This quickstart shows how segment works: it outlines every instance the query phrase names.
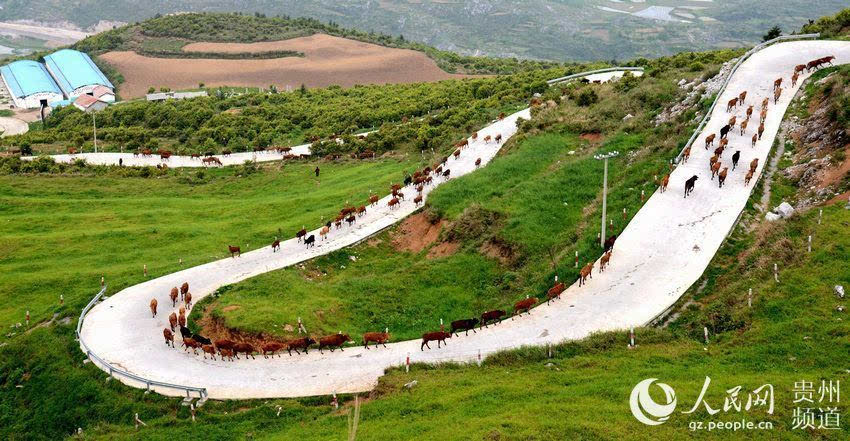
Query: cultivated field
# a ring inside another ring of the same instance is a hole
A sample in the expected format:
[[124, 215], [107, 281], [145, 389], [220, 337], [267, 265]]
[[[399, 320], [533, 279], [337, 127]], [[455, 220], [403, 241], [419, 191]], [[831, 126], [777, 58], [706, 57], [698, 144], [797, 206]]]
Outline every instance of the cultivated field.
[[222, 59], [163, 59], [146, 57], [130, 51], [115, 51], [106, 53], [100, 57], [118, 69], [126, 80], [120, 87], [122, 96], [129, 98], [144, 96], [149, 87], [168, 87], [172, 89], [195, 88], [201, 82], [208, 86], [267, 87], [272, 84], [283, 90], [288, 86], [296, 88], [303, 84], [309, 87], [322, 87], [332, 85], [348, 87], [360, 84], [376, 84], [426, 82], [463, 77], [444, 72], [426, 54], [416, 51], [390, 48], [321, 34], [283, 41], [246, 44], [226, 43], [193, 43], [184, 47], [185, 51], [196, 51], [229, 53], [262, 52], [277, 50], [290, 50], [302, 52], [306, 56], [271, 59], [226, 60]]

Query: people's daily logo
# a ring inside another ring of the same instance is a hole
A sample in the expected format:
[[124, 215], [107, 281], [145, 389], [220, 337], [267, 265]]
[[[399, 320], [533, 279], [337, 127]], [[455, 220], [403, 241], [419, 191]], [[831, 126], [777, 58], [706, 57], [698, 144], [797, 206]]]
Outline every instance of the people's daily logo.
[[657, 380], [657, 378], [649, 378], [638, 383], [633, 389], [630, 396], [630, 404], [631, 412], [637, 420], [647, 425], [660, 425], [667, 421], [669, 417], [675, 410], [677, 403], [676, 395], [672, 387], [664, 383], [657, 383], [657, 386], [664, 392], [666, 403], [660, 404], [654, 401], [650, 394], [649, 389]]

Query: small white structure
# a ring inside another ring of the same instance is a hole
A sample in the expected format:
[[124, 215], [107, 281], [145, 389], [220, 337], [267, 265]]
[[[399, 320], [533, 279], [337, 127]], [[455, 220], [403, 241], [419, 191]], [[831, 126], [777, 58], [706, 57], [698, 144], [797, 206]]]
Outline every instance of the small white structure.
[[169, 99], [187, 99], [199, 97], [204, 97], [208, 96], [207, 91], [198, 91], [194, 92], [166, 92], [146, 94], [146, 101], [163, 101]]

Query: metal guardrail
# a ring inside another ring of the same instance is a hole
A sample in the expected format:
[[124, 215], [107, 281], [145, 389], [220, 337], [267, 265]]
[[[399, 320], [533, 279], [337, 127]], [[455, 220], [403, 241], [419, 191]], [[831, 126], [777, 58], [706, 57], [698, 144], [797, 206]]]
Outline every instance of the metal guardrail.
[[85, 343], [80, 332], [86, 315], [97, 303], [103, 296], [108, 286], [104, 285], [100, 291], [83, 309], [79, 318], [76, 330], [76, 336], [80, 344], [83, 351], [90, 360], [109, 373], [110, 377], [117, 375], [146, 385], [147, 391], [151, 391], [153, 387], [172, 389], [185, 391], [186, 395], [186, 399], [191, 399], [194, 392], [198, 398], [205, 400], [208, 395], [206, 388], [194, 387], [161, 382], [147, 379], [114, 366], [94, 353], [90, 349]]
[[738, 59], [721, 86], [711, 106], [704, 116], [697, 128], [694, 131], [691, 137], [674, 160], [675, 163], [679, 163], [685, 150], [690, 147], [700, 134], [711, 117], [714, 110], [729, 82], [741, 64], [754, 54], [768, 46], [778, 42], [790, 40], [815, 39], [819, 37], [820, 33], [813, 34], [785, 35], [769, 40], [753, 47]]
[[595, 74], [611, 72], [622, 71], [636, 71], [643, 72], [645, 68], [641, 67], [613, 67], [609, 68], [606, 68], [583, 72], [578, 73], [546, 81], [550, 85], [551, 85], [560, 83], [574, 79], [583, 77]]

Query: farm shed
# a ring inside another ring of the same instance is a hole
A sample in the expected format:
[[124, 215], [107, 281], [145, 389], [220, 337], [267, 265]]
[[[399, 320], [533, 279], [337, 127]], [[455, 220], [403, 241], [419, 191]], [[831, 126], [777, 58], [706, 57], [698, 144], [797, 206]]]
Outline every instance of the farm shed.
[[38, 108], [63, 99], [62, 91], [43, 65], [35, 61], [27, 60], [20, 60], [1, 67], [0, 72], [5, 86], [9, 92], [16, 107], [21, 108]]

